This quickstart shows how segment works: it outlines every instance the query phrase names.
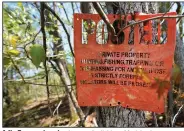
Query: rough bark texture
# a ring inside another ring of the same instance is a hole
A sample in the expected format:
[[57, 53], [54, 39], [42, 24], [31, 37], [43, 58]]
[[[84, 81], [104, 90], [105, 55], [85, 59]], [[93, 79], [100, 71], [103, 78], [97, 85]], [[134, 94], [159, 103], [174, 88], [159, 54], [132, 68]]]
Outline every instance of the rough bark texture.
[[[130, 109], [125, 108], [118, 106], [116, 107], [98, 107], [96, 111], [97, 111], [97, 122], [99, 127], [146, 127], [145, 120], [145, 116], [143, 111], [141, 111]], [[125, 15], [129, 13], [139, 12], [146, 13], [155, 13], [158, 11], [157, 7], [157, 3], [149, 2], [106, 2], [106, 4], [107, 12], [110, 14], [120, 14]], [[81, 3], [81, 9], [82, 13], [93, 13], [93, 11], [91, 3]], [[90, 7], [90, 10], [85, 8], [82, 7]]]
[[[79, 106], [73, 91], [72, 90], [72, 84], [70, 79], [69, 74], [67, 67], [67, 63], [66, 63], [65, 59], [61, 58], [57, 58], [53, 61], [56, 63], [58, 70], [59, 68], [60, 74], [57, 75], [59, 75], [62, 82], [64, 84], [67, 95], [69, 102], [71, 114], [72, 115], [71, 117], [75, 115], [76, 112], [78, 116], [79, 116], [81, 120], [84, 119], [84, 115], [82, 111]], [[60, 36], [58, 31], [58, 27], [54, 27], [54, 31], [49, 31], [49, 34], [54, 36], [60, 39], [57, 42], [53, 42], [53, 45], [54, 55], [56, 55], [60, 52], [58, 51], [64, 51], [62, 39]], [[47, 18], [46, 16], [48, 22], [58, 23], [56, 22], [58, 21], [54, 21], [50, 18], [49, 17], [49, 13], [46, 9]], [[49, 26], [48, 24], [47, 26]]]
[[98, 115], [97, 120], [99, 128], [100, 127], [146, 127], [145, 120], [145, 116], [144, 112], [136, 110], [124, 108], [120, 106], [116, 107], [99, 107], [98, 112], [97, 110]]
[[179, 34], [177, 32], [176, 39], [176, 44], [175, 53], [174, 60], [175, 58], [175, 63], [181, 68], [182, 72], [182, 80], [180, 86], [180, 88], [183, 92], [184, 90], [184, 45], [182, 40], [181, 39]]

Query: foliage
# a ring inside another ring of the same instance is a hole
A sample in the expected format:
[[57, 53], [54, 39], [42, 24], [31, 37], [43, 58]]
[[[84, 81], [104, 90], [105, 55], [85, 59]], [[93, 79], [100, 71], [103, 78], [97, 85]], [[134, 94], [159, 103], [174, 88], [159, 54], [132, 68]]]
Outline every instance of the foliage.
[[44, 62], [46, 58], [45, 53], [43, 46], [42, 46], [38, 44], [35, 44], [31, 46], [30, 49], [30, 53], [32, 60], [33, 64], [38, 68], [41, 62]]

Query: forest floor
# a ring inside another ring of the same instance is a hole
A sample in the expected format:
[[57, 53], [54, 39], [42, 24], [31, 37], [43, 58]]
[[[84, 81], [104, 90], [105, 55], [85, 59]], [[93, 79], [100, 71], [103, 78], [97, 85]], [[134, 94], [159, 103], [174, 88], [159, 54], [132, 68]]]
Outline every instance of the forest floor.
[[[65, 95], [65, 97], [57, 98], [52, 98], [50, 101], [50, 103], [52, 111], [54, 111], [61, 99], [63, 101], [58, 109], [58, 114], [56, 113], [54, 117], [51, 117], [47, 104], [48, 104], [46, 99], [33, 102], [22, 109], [24, 110], [20, 112], [15, 114], [11, 117], [6, 120], [3, 125], [5, 127], [59, 127], [68, 126], [73, 123], [72, 122], [71, 119], [71, 114], [68, 99]], [[152, 117], [151, 113], [147, 113], [146, 118], [146, 122], [149, 128], [150, 127], [155, 127]], [[182, 113], [179, 117], [176, 122], [176, 126], [183, 127], [184, 127], [184, 113]], [[158, 120], [158, 126], [160, 127], [164, 127], [163, 117], [160, 115], [157, 120]]]
[[70, 116], [71, 116], [69, 104], [67, 97], [63, 97], [59, 98], [51, 98], [50, 100], [50, 104], [52, 111], [54, 111], [61, 99], [63, 101], [58, 109], [58, 114], [56, 113], [54, 117], [51, 117], [51, 115], [47, 105], [48, 105], [48, 103], [46, 99], [44, 100], [39, 100], [30, 104], [23, 108], [23, 111], [20, 112], [15, 114], [4, 122], [4, 127], [46, 127], [59, 126], [63, 126], [69, 124], [70, 120]]

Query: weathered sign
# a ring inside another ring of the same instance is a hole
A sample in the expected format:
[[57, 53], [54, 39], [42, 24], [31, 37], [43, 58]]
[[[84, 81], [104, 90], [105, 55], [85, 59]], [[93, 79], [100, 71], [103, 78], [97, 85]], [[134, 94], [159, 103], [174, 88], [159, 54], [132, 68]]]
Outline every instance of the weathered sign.
[[[77, 98], [80, 106], [112, 106], [121, 105], [124, 107], [143, 110], [152, 111], [160, 113], [164, 112], [164, 100], [166, 99], [170, 84], [170, 79], [176, 40], [176, 19], [172, 18], [160, 19], [156, 19], [137, 24], [127, 28], [120, 33], [121, 37], [117, 43], [111, 42], [111, 35], [107, 30], [106, 26], [101, 19], [99, 15], [95, 14], [74, 14], [74, 46], [76, 70], [77, 92]], [[120, 15], [108, 15], [109, 20], [113, 25], [117, 24], [117, 29], [120, 30], [125, 23], [129, 24], [133, 23], [131, 15], [129, 15], [120, 19]], [[151, 14], [147, 15], [135, 15], [135, 21], [143, 20], [154, 17], [163, 16], [163, 14]], [[165, 16], [172, 16], [177, 14], [175, 12], [171, 12], [164, 15]], [[122, 21], [125, 19], [126, 17], [126, 21]]]

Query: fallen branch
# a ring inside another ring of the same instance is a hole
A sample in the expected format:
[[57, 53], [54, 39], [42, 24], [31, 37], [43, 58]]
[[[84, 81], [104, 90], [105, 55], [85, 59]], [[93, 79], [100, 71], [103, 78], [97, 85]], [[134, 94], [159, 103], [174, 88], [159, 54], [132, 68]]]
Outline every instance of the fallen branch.
[[53, 117], [54, 116], [56, 111], [57, 111], [57, 116], [58, 114], [58, 110], [61, 104], [62, 104], [62, 100], [61, 100], [55, 109], [53, 113]]
[[155, 127], [158, 127], [157, 117], [155, 112], [152, 113], [152, 114]]
[[183, 104], [179, 109], [178, 111], [174, 117], [172, 121], [172, 127], [174, 127], [175, 123], [177, 118], [181, 112], [184, 106]]

